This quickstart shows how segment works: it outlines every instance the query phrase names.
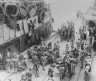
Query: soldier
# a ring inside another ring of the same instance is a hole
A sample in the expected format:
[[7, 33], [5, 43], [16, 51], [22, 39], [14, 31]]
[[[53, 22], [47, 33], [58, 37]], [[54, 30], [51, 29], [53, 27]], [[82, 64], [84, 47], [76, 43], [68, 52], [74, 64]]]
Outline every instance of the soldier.
[[13, 54], [13, 58], [12, 58], [14, 69], [14, 73], [18, 72], [17, 71], [18, 62], [17, 57], [17, 53], [15, 51]]
[[6, 62], [6, 72], [10, 73], [8, 72], [10, 72], [10, 68], [11, 60], [10, 48], [9, 48], [7, 53]]
[[71, 66], [71, 71], [72, 73], [70, 74], [74, 75], [75, 73], [75, 68], [77, 59], [76, 61], [74, 57], [73, 59], [73, 56], [70, 56], [70, 60]]
[[31, 50], [29, 48], [27, 51], [28, 59], [32, 59], [31, 52]]
[[19, 81], [27, 81], [27, 77], [26, 74], [24, 74], [21, 76], [21, 80]]
[[66, 54], [69, 54], [69, 46], [70, 45], [66, 44]]
[[41, 57], [41, 61], [42, 65], [43, 68], [42, 68], [45, 72], [45, 67], [44, 69], [46, 62], [46, 57], [44, 53]]
[[72, 53], [74, 49], [74, 43], [72, 41], [71, 49]]
[[29, 68], [29, 71], [26, 73], [27, 81], [32, 81], [32, 69]]
[[34, 58], [34, 64], [35, 74], [36, 72], [35, 77], [39, 77], [39, 63], [38, 65], [39, 61], [38, 58], [35, 53]]
[[83, 68], [84, 62], [83, 64], [85, 56], [84, 53], [84, 51], [82, 51], [81, 54], [81, 59], [80, 57], [81, 63], [81, 68]]
[[2, 58], [2, 53], [0, 53], [0, 64], [2, 64], [2, 60], [3, 56]]
[[76, 58], [78, 58], [79, 54], [79, 52], [75, 47], [75, 50], [73, 50], [73, 56]]
[[53, 76], [53, 74], [54, 70], [53, 70], [55, 66], [53, 65], [55, 64], [51, 64], [49, 68], [48, 73], [49, 77], [48, 80], [50, 80], [54, 81]]
[[85, 81], [89, 81], [90, 74], [89, 71], [90, 66], [86, 66], [85, 69], [84, 75], [85, 73], [84, 79]]
[[59, 67], [60, 73], [60, 80], [64, 79], [65, 73], [65, 68], [63, 67]]

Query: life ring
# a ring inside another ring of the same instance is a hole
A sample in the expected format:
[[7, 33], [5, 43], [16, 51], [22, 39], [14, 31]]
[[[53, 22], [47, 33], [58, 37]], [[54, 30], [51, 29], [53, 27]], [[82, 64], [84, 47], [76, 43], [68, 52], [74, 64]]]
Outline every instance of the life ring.
[[28, 13], [31, 18], [35, 15], [37, 9], [36, 6], [31, 4], [31, 5], [28, 6]]
[[2, 6], [0, 6], [0, 25], [4, 23], [5, 21], [5, 17], [4, 12]]
[[42, 9], [41, 13], [40, 13], [38, 18], [40, 19], [38, 19], [39, 23], [42, 23], [44, 21], [45, 17], [45, 11], [43, 10]]
[[5, 3], [4, 6], [4, 12], [7, 17], [11, 17], [10, 16], [14, 18], [16, 18], [17, 17], [19, 13], [19, 9], [17, 4], [15, 3]]
[[12, 29], [17, 29], [17, 24], [15, 20], [10, 18], [6, 18], [6, 22], [7, 26], [11, 28]]
[[28, 13], [27, 10], [27, 8], [23, 5], [25, 4], [19, 4], [19, 16], [23, 18], [26, 18]]

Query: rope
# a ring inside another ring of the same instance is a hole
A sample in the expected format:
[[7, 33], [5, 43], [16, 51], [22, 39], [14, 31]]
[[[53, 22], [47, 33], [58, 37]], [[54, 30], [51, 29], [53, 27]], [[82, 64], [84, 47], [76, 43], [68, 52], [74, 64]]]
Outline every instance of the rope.
[[43, 81], [47, 78], [48, 74], [47, 74], [42, 81]]
[[11, 73], [8, 77], [6, 77], [4, 81], [5, 81], [15, 73]]

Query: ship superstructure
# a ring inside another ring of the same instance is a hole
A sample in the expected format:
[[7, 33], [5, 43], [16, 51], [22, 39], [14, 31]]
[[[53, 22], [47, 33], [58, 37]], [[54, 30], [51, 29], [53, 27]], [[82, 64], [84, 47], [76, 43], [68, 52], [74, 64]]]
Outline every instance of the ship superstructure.
[[7, 1], [2, 0], [1, 2], [0, 0], [0, 53], [2, 53], [5, 58], [7, 53], [9, 50], [11, 54], [14, 52], [22, 52], [31, 46], [40, 42], [41, 38], [45, 39], [47, 37], [51, 34], [52, 30], [52, 20], [50, 8], [43, 0], [30, 0], [29, 2], [27, 1], [11, 0], [13, 1], [5, 0]]

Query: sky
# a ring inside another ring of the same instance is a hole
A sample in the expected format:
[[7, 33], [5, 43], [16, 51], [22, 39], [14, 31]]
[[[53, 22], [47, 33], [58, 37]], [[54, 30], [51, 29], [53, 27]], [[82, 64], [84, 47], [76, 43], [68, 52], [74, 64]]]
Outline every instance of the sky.
[[76, 19], [76, 12], [80, 10], [83, 12], [87, 12], [85, 11], [90, 7], [92, 7], [95, 0], [44, 0], [47, 4], [50, 3], [51, 5], [50, 6], [52, 15], [54, 19], [53, 28], [55, 30], [59, 29], [57, 28], [62, 26], [61, 25], [61, 24], [67, 22], [65, 21], [70, 21], [74, 19], [75, 17]]

